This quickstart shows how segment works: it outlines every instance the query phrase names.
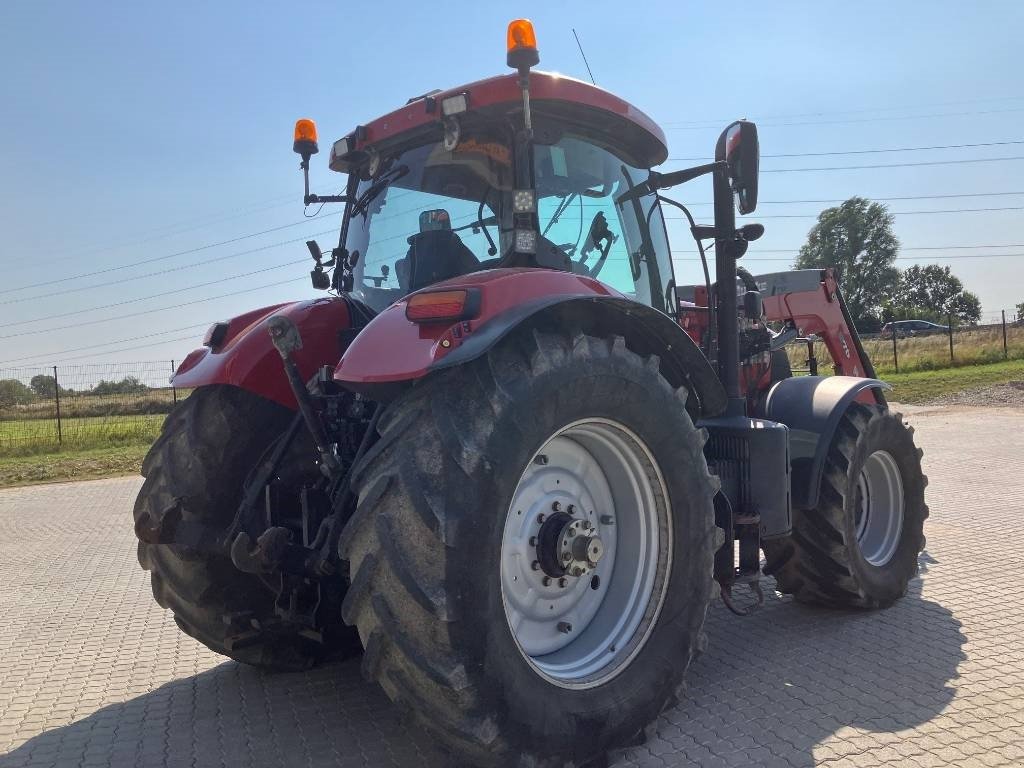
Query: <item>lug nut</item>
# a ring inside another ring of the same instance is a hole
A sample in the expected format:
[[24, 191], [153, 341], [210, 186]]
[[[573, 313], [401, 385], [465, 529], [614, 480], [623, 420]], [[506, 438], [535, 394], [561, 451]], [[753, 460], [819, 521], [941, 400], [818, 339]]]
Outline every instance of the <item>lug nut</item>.
[[534, 462], [539, 465], [548, 465], [548, 456], [540, 454], [535, 457]]
[[556, 512], [560, 511], [561, 507], [561, 506], [560, 502], [556, 501], [554, 501], [551, 506], [552, 511]]
[[574, 576], [579, 576], [583, 574], [583, 569], [578, 566], [574, 568], [572, 572]]
[[572, 504], [568, 505], [567, 510], [566, 510], [569, 515], [574, 515], [575, 511], [576, 510], [575, 505]]
[[560, 633], [568, 634], [568, 633], [572, 632], [572, 626], [569, 622], [558, 622], [557, 628]]
[[551, 578], [546, 576], [542, 579], [542, 584], [545, 586], [550, 586], [551, 582]]
[[546, 517], [543, 513], [539, 513], [537, 517], [537, 522], [541, 524], [545, 523]]
[[529, 540], [529, 546], [533, 547], [537, 546], [537, 537], [535, 536], [531, 536]]
[[540, 565], [538, 561], [533, 561], [531, 565], [532, 570], [536, 571], [540, 569]]
[[571, 553], [568, 552], [564, 552], [562, 558], [564, 562], [570, 562], [572, 558]]
[[614, 518], [610, 515], [600, 515], [599, 522], [603, 525], [614, 525]]
[[560, 588], [565, 588], [567, 584], [567, 579], [564, 577], [560, 577], [559, 580], [558, 584]]

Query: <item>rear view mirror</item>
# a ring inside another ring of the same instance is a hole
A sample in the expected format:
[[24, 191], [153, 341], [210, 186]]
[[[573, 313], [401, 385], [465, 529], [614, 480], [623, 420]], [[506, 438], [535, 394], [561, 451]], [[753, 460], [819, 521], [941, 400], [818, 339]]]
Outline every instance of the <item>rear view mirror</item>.
[[752, 122], [742, 120], [732, 123], [721, 135], [716, 146], [716, 161], [726, 161], [729, 166], [729, 173], [733, 190], [737, 197], [737, 210], [744, 215], [751, 213], [756, 209], [758, 193], [759, 159], [759, 145], [756, 125]]
[[429, 231], [446, 230], [451, 230], [451, 223], [449, 213], [444, 209], [423, 210], [419, 215], [419, 230], [421, 233]]

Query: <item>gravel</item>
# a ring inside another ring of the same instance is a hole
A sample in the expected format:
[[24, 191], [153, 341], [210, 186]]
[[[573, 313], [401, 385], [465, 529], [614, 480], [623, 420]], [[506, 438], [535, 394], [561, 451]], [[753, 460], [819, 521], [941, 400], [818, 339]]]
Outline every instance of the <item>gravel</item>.
[[927, 401], [922, 405], [952, 405], [1024, 407], [1024, 381], [1013, 381], [1003, 384], [980, 388], [944, 395]]

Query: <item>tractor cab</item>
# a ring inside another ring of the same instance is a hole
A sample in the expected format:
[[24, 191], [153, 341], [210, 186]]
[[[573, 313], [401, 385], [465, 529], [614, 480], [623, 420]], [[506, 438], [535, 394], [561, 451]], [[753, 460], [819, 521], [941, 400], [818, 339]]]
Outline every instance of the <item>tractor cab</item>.
[[[501, 268], [545, 268], [595, 278], [628, 297], [667, 313], [676, 309], [669, 244], [655, 189], [647, 187], [651, 168], [667, 159], [665, 134], [642, 111], [596, 86], [556, 74], [530, 70], [512, 41], [508, 60], [520, 71], [417, 97], [396, 111], [359, 127], [332, 145], [329, 168], [349, 175], [345, 195], [322, 197], [308, 192], [309, 157], [317, 151], [315, 127], [308, 119], [297, 123], [295, 147], [307, 176], [305, 203], [345, 202], [345, 209], [338, 246], [324, 264], [318, 247], [314, 247], [314, 286], [344, 291], [378, 312], [410, 293], [442, 281], [483, 270]], [[334, 279], [328, 282], [321, 266], [335, 268]]]
[[516, 216], [517, 190], [515, 182], [516, 147], [514, 124], [506, 119], [467, 120], [469, 127], [444, 131], [441, 125], [429, 137], [414, 137], [380, 155], [375, 152], [353, 171], [355, 204], [348, 208], [343, 247], [353, 265], [351, 294], [378, 311], [408, 294], [439, 282], [481, 270], [505, 267], [536, 267], [561, 270], [598, 279], [625, 295], [667, 312], [671, 306], [672, 271], [668, 243], [658, 201], [652, 193], [619, 207], [615, 198], [647, 179], [648, 171], [636, 165], [638, 157], [605, 146], [584, 126], [572, 126], [556, 116], [535, 117], [535, 138], [521, 161], [532, 164], [536, 235], [530, 243], [517, 242]]

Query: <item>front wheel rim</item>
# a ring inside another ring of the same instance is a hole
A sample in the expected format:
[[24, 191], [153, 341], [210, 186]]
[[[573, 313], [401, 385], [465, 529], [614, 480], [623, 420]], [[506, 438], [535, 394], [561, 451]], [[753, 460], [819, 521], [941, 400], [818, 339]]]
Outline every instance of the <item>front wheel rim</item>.
[[857, 543], [862, 555], [867, 562], [876, 567], [884, 566], [893, 558], [899, 545], [904, 524], [905, 496], [901, 471], [893, 456], [885, 450], [879, 450], [869, 455], [858, 478], [855, 514], [855, 530]]
[[[586, 688], [603, 684], [624, 670], [647, 641], [661, 608], [672, 563], [672, 535], [665, 482], [650, 450], [633, 432], [612, 420], [592, 418], [571, 423], [548, 437], [521, 475], [506, 516], [501, 548], [500, 575], [502, 599], [509, 629], [522, 655], [534, 672], [561, 688]], [[556, 570], [569, 550], [556, 544], [586, 535], [595, 563], [582, 554], [568, 563], [568, 571]], [[561, 539], [551, 533], [552, 525], [567, 533]]]

